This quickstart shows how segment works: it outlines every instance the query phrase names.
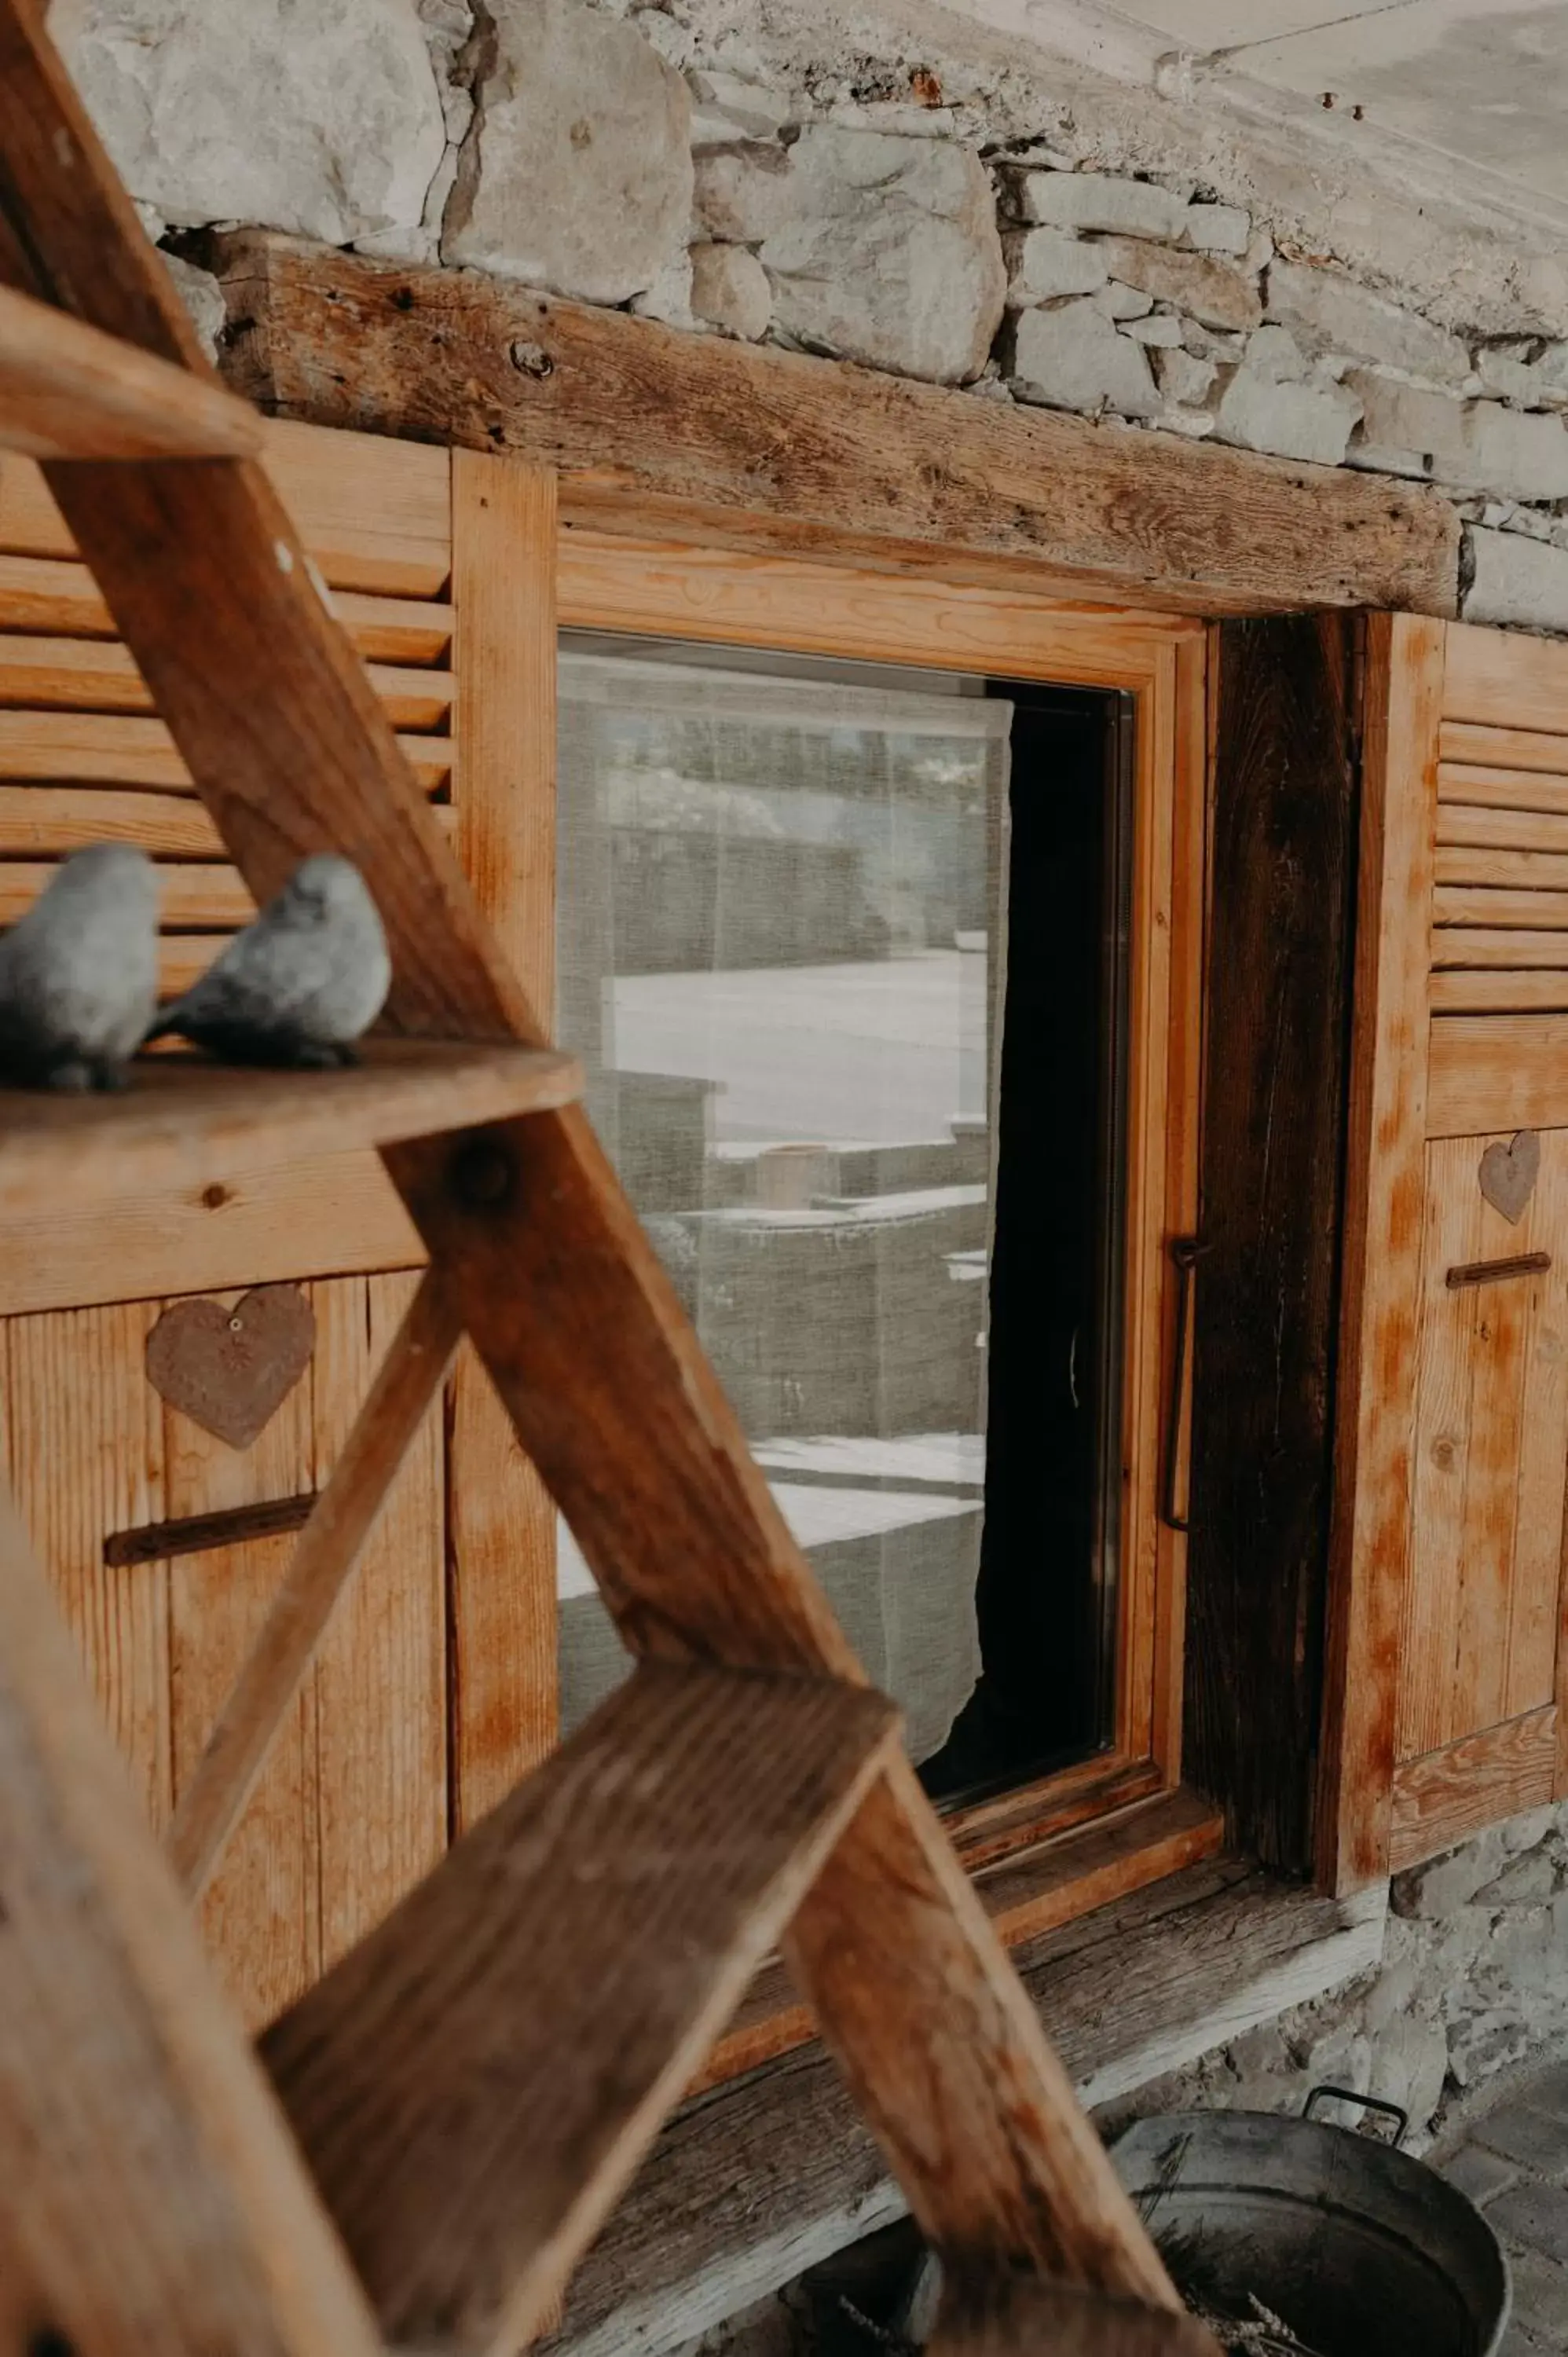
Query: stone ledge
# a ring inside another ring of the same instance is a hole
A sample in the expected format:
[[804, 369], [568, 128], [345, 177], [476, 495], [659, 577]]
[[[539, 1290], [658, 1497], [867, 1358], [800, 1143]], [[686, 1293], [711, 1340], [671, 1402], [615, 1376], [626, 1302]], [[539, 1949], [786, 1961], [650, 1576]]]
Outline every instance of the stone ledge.
[[[629, 2193], [577, 2272], [562, 2330], [541, 2347], [559, 2357], [662, 2357], [903, 2212], [904, 2203], [830, 2058], [813, 2044], [693, 2100], [667, 2125]], [[1381, 1954], [1387, 1888], [1338, 1902], [1229, 1859], [1190, 1869], [1015, 1950], [1015, 1961], [1086, 2104], [1102, 2105], [1375, 1967]]]

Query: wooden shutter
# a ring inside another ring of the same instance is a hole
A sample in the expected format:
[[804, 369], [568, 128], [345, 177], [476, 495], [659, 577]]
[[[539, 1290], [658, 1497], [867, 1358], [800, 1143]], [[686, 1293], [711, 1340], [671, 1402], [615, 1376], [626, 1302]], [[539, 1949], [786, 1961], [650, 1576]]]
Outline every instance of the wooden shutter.
[[[292, 1534], [150, 1557], [126, 1533], [308, 1494], [323, 1483], [424, 1254], [375, 1157], [337, 1155], [242, 1168], [189, 1197], [148, 1197], [92, 1216], [12, 1222], [0, 1235], [0, 1372], [12, 1480], [156, 1822], [165, 1822], [293, 1545]], [[487, 1385], [466, 1358], [401, 1476], [344, 1609], [204, 1905], [209, 1933], [253, 2022], [287, 2003], [427, 1869], [449, 1829], [491, 1803], [553, 1738], [553, 1518]], [[554, 482], [515, 463], [277, 423], [266, 461], [304, 542], [535, 1002], [548, 1017], [552, 985]], [[0, 923], [21, 913], [62, 855], [92, 840], [136, 842], [157, 860], [163, 886], [163, 985], [174, 990], [201, 970], [252, 908], [35, 466], [0, 458]], [[308, 1293], [317, 1329], [311, 1367], [251, 1449], [232, 1450], [158, 1399], [145, 1373], [145, 1339], [170, 1297], [233, 1300], [252, 1285], [283, 1280]]]
[[1558, 1693], [1565, 1470], [1568, 1467], [1568, 648], [1469, 626], [1381, 620], [1369, 686], [1368, 805], [1363, 843], [1334, 1630], [1324, 1861], [1343, 1884], [1435, 1854], [1487, 1823], [1564, 1794]]

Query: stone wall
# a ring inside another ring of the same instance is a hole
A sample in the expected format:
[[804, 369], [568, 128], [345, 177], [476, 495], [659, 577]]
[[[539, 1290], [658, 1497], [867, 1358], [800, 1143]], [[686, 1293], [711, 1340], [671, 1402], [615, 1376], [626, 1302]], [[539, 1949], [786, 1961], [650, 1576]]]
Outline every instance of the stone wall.
[[1151, 162], [1141, 167], [1123, 107], [1095, 110], [1041, 59], [998, 65], [936, 12], [779, 9], [762, 0], [53, 0], [49, 21], [150, 228], [163, 239], [206, 333], [220, 331], [218, 289], [177, 256], [182, 234], [215, 222], [254, 222], [388, 256], [480, 268], [591, 302], [626, 306], [684, 328], [809, 350], [1008, 400], [1109, 415], [1278, 455], [1432, 481], [1466, 519], [1466, 613], [1477, 619], [1568, 629], [1568, 284], [1561, 269], [1487, 232], [1416, 235], [1391, 198], [1384, 267], [1366, 227], [1370, 200], [1332, 185], [1321, 221], [1289, 176], [1266, 171], [1234, 135], [1197, 138], [1174, 107], [1139, 118]]

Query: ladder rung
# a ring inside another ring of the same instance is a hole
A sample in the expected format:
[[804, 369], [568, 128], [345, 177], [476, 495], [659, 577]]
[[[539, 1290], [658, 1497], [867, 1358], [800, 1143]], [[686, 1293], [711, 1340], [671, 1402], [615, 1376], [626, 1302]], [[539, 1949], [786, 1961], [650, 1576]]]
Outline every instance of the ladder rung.
[[461, 1841], [386, 1921], [265, 2035], [260, 2051], [390, 2342], [464, 2352], [515, 2351], [542, 2317], [897, 1738], [894, 1706], [871, 1690], [818, 1679], [645, 1662], [569, 1742]]
[[340, 1071], [274, 1071], [220, 1066], [194, 1054], [161, 1054], [134, 1063], [126, 1090], [107, 1095], [0, 1090], [0, 1215], [63, 1209], [131, 1194], [200, 1187], [244, 1164], [278, 1163], [317, 1153], [375, 1146], [484, 1125], [569, 1103], [582, 1093], [581, 1067], [567, 1054], [513, 1046], [384, 1039], [364, 1042], [359, 1065]]
[[256, 413], [210, 378], [164, 361], [13, 288], [0, 286], [0, 447], [40, 458], [102, 460], [259, 456], [263, 428]]
[[1115, 2299], [1055, 2281], [1021, 2276], [1003, 2280], [979, 2299], [947, 2300], [929, 2346], [929, 2357], [1220, 2357], [1219, 2348], [1208, 2330], [1193, 2317]]

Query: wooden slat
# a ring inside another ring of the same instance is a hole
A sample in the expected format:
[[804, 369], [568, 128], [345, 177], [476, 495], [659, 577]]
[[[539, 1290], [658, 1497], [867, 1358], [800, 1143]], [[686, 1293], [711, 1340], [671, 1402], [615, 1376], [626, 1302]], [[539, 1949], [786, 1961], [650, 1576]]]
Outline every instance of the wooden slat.
[[[654, 323], [528, 294], [480, 274], [412, 270], [244, 232], [227, 242], [223, 274], [254, 330], [240, 336], [227, 363], [241, 389], [287, 414], [454, 442], [591, 476], [605, 497], [595, 508], [580, 479], [570, 495], [579, 515], [644, 537], [734, 538], [798, 554], [832, 548], [850, 563], [987, 560], [1037, 565], [1055, 584], [1208, 614], [1292, 604], [1396, 605], [1450, 614], [1457, 602], [1457, 533], [1451, 511], [1423, 490], [1187, 445], [1177, 436], [1107, 435], [1088, 422], [1024, 406], [978, 404], [963, 395], [826, 361], [671, 331]], [[525, 375], [508, 358], [516, 342], [540, 346], [552, 368]]]
[[1501, 1716], [1512, 1718], [1555, 1695], [1565, 1496], [1568, 1492], [1568, 1351], [1563, 1346], [1568, 1308], [1568, 1138], [1555, 1134], [1542, 1140], [1541, 1168], [1528, 1212], [1532, 1243], [1552, 1253], [1552, 1274], [1525, 1289], [1525, 1393], [1518, 1433], [1518, 1483], [1513, 1559], [1509, 1597], [1508, 1667]]
[[[72, 639], [113, 640], [116, 627], [88, 567], [78, 563], [0, 554], [0, 652], [9, 633], [57, 633]], [[364, 661], [405, 665], [435, 665], [446, 658], [453, 632], [450, 605], [342, 591], [332, 594], [331, 608]]]
[[1435, 923], [1456, 928], [1505, 929], [1527, 931], [1549, 928], [1568, 928], [1568, 892], [1443, 885], [1433, 895], [1433, 909]]
[[[81, 639], [0, 634], [0, 708], [61, 708], [105, 714], [153, 713], [153, 701], [128, 651], [118, 644]], [[428, 732], [445, 726], [455, 692], [449, 674], [433, 670], [371, 664], [369, 676], [394, 727]]]
[[1440, 759], [1443, 764], [1547, 773], [1558, 777], [1568, 775], [1568, 736], [1540, 732], [1511, 722], [1501, 726], [1487, 726], [1444, 719], [1440, 731]]
[[1396, 1872], [1458, 1846], [1488, 1824], [1550, 1802], [1553, 1795], [1556, 1756], [1555, 1709], [1550, 1706], [1509, 1722], [1465, 1738], [1428, 1756], [1402, 1763], [1394, 1772], [1391, 1867]]
[[4, 1827], [5, 1932], [0, 1946], [0, 2166], [6, 2190], [1, 2302], [15, 2346], [91, 2348], [98, 2357], [145, 2357], [150, 2331], [167, 2357], [375, 2357], [379, 2338], [241, 2034], [205, 1964], [189, 1913], [88, 1695], [81, 1673], [8, 1501], [0, 1511], [0, 1815]]
[[211, 382], [97, 330], [64, 312], [7, 287], [0, 287], [0, 447], [38, 457], [70, 459], [120, 459], [254, 456], [263, 445], [263, 425], [253, 410]]
[[1432, 1136], [1478, 1136], [1529, 1126], [1545, 1129], [1568, 1125], [1568, 1018], [1552, 1013], [1441, 1016], [1432, 1020], [1430, 1082], [1425, 1111], [1427, 1134]]
[[268, 1607], [267, 1614], [186, 1782], [168, 1837], [176, 1870], [194, 1898], [204, 1892], [223, 1845], [256, 1784], [271, 1747], [323, 1641], [329, 1620], [350, 1579], [393, 1478], [444, 1378], [459, 1334], [436, 1276], [427, 1272], [393, 1340]]
[[[1327, 1569], [1334, 1354], [1338, 1317], [1337, 1234], [1343, 1158], [1351, 946], [1356, 891], [1355, 625], [1332, 615], [1222, 625], [1216, 632], [1217, 706], [1211, 804], [1212, 874], [1204, 1108], [1203, 1233], [1208, 1251], [1197, 1275], [1186, 1701], [1187, 1772], [1224, 1801], [1235, 1840], [1271, 1867], [1307, 1868], [1321, 1701], [1317, 1671], [1295, 1632], [1322, 1623]], [[1288, 1158], [1276, 1151], [1282, 1123], [1294, 1139]]]
[[[385, 1270], [422, 1261], [424, 1248], [375, 1155], [317, 1153], [278, 1163], [231, 1162], [200, 1185], [115, 1192], [112, 1221], [96, 1201], [72, 1211], [49, 1209], [0, 1219], [0, 1314], [7, 1315], [138, 1298], [355, 1271]], [[205, 962], [213, 948], [212, 936], [195, 936]], [[104, 1522], [103, 1529], [126, 1526], [123, 1519]]]
[[[202, 804], [192, 796], [79, 785], [12, 785], [0, 786], [0, 854], [5, 860], [59, 858], [94, 842], [133, 843], [155, 857], [219, 861], [223, 856], [221, 838]], [[1, 921], [11, 922], [21, 911], [16, 880], [11, 880], [9, 909]], [[46, 880], [36, 866], [28, 868], [22, 890], [37, 891]], [[246, 894], [242, 922], [254, 909]]]
[[4, 1437], [11, 1491], [38, 1551], [102, 1710], [131, 1773], [148, 1823], [166, 1824], [172, 1801], [167, 1576], [162, 1566], [115, 1566], [103, 1560], [102, 1540], [108, 1531], [166, 1516], [166, 1467], [159, 1400], [145, 1380], [142, 1354], [157, 1304], [113, 1304], [72, 1313], [7, 1318], [0, 1337], [5, 1378]]
[[1549, 851], [1444, 846], [1435, 852], [1435, 879], [1440, 886], [1465, 885], [1558, 893], [1568, 890], [1568, 854]]
[[1433, 929], [1431, 953], [1434, 974], [1461, 969], [1479, 971], [1541, 971], [1568, 964], [1568, 925], [1562, 931], [1455, 927], [1438, 923]]
[[1533, 971], [1516, 966], [1508, 968], [1443, 970], [1433, 973], [1429, 999], [1434, 1014], [1547, 1011], [1568, 1011], [1568, 972], [1553, 968]]
[[1455, 804], [1568, 814], [1568, 777], [1521, 770], [1478, 767], [1449, 762], [1439, 768], [1439, 805]]
[[[494, 1142], [511, 1159], [510, 1186], [484, 1213], [453, 1200], [446, 1153], [433, 1146], [386, 1148], [388, 1166], [427, 1241], [450, 1245], [463, 1315], [528, 1451], [541, 1467], [632, 1644], [720, 1654], [736, 1665], [857, 1674], [853, 1657], [760, 1476], [664, 1275], [583, 1118], [568, 1111], [511, 1124]], [[50, 482], [249, 886], [264, 901], [305, 852], [333, 847], [359, 863], [387, 927], [393, 959], [392, 1019], [410, 1031], [539, 1039], [539, 1031], [347, 645], [329, 626], [278, 500], [254, 464], [208, 465], [198, 503], [178, 467], [51, 468]], [[808, 1907], [842, 1946], [836, 1906], [868, 1872], [898, 2000], [865, 2021], [863, 1992], [843, 1991], [805, 1943], [805, 1991], [831, 2028], [924, 2226], [943, 2250], [1034, 2257], [1109, 2289], [1169, 2305], [1169, 2281], [1063, 2078], [912, 1774], [895, 1769], [846, 1831]], [[79, 313], [167, 354], [187, 349], [153, 284], [167, 274], [133, 229], [91, 126], [33, 18], [0, 4], [0, 156], [29, 210], [35, 242], [26, 260], [0, 242], [0, 266], [52, 296], [66, 286]], [[52, 143], [63, 131], [83, 158], [66, 209], [50, 210]], [[933, 2151], [929, 2089], [944, 2089], [951, 2131]], [[170, 532], [188, 541], [191, 562], [177, 572], [164, 561]], [[1443, 553], [1454, 564], [1457, 538], [1449, 521]]]
[[1395, 1752], [1400, 1635], [1405, 1607], [1428, 1079], [1427, 952], [1433, 905], [1432, 824], [1444, 668], [1444, 630], [1405, 617], [1377, 616], [1368, 622], [1359, 898], [1356, 923], [1337, 1383], [1321, 1770], [1316, 1824], [1317, 1870], [1329, 1889], [1352, 1890], [1387, 1873], [1390, 1786]]
[[[190, 774], [163, 720], [79, 713], [0, 711], [0, 778], [76, 780], [193, 791]], [[438, 786], [450, 772], [451, 748], [446, 740], [411, 736], [398, 739], [421, 783], [428, 789]]]
[[[1550, 1272], [1468, 1291], [1470, 1394], [1463, 1515], [1457, 1553], [1461, 1578], [1445, 1738], [1496, 1725], [1508, 1716], [1509, 1647], [1523, 1418], [1528, 1405], [1526, 1340], [1530, 1306], [1550, 1282]], [[1541, 1239], [1532, 1219], [1537, 1199], [1512, 1230], [1480, 1196], [1473, 1165], [1462, 1177], [1481, 1208], [1475, 1260], [1530, 1251]], [[1532, 1702], [1550, 1700], [1552, 1683], [1548, 1664]]]
[[[324, 437], [286, 420], [264, 420], [262, 464], [286, 509], [301, 519], [304, 545], [331, 589], [425, 600], [440, 596], [449, 573], [450, 529], [448, 463], [445, 449], [392, 443], [379, 436], [348, 433]], [[59, 559], [77, 554], [77, 539], [42, 471], [27, 457], [0, 458], [0, 547], [15, 554]]]
[[1474, 1345], [1478, 1312], [1474, 1294], [1451, 1291], [1444, 1283], [1447, 1267], [1479, 1257], [1481, 1198], [1474, 1178], [1478, 1151], [1469, 1141], [1439, 1143], [1427, 1147], [1412, 1432], [1410, 1566], [1405, 1590], [1396, 1749], [1404, 1759], [1435, 1749], [1456, 1733], [1453, 1712], [1458, 1623], [1465, 1571], [1462, 1553], [1475, 1374]]
[[[249, 922], [255, 914], [255, 905], [235, 868], [227, 865], [196, 861], [165, 866], [159, 876], [160, 915], [172, 930], [187, 932], [230, 931]], [[38, 899], [54, 875], [53, 866], [23, 860], [0, 860], [0, 926], [15, 923]]]
[[[317, 1848], [321, 1863], [320, 1932], [323, 1966], [328, 1969], [434, 1867], [448, 1840], [446, 1619], [445, 1592], [446, 1468], [440, 1416], [434, 1414], [418, 1426], [316, 1660]], [[312, 1287], [318, 1336], [313, 1367], [312, 1426], [318, 1489], [325, 1490], [355, 1417], [411, 1302], [418, 1278], [396, 1272]]]
[[1103, 2301], [1060, 2284], [1018, 2277], [968, 2292], [962, 2285], [949, 2287], [929, 2349], [930, 2357], [1219, 2357], [1219, 2345], [1210, 2332], [1193, 2318], [1174, 2316], [1130, 2303]]
[[[553, 473], [460, 450], [453, 453], [453, 602], [460, 619], [455, 646], [456, 770], [455, 849], [542, 1028], [551, 1028], [554, 1003], [557, 507]], [[454, 1811], [460, 1828], [474, 1824], [550, 1752], [559, 1735], [555, 1507], [475, 1353], [465, 1346], [454, 1370], [449, 1402]]]
[[[224, 1858], [195, 1910], [215, 1967], [252, 2034], [310, 1986], [322, 1970], [317, 1694], [309, 1688], [296, 1699]], [[176, 1811], [196, 1769], [215, 1720], [285, 1573], [295, 1542], [283, 1534], [175, 1558], [169, 1563], [169, 1661]], [[172, 1408], [163, 1408], [166, 1495], [172, 1513], [184, 1517], [296, 1494], [313, 1485], [313, 1365], [286, 1396], [251, 1448], [241, 1452]], [[143, 1361], [129, 1371], [152, 1393]]]
[[1455, 625], [1450, 630], [1444, 707], [1445, 719], [1491, 725], [1509, 729], [1541, 729], [1568, 734], [1568, 654], [1560, 643], [1476, 626]]
[[432, 1878], [263, 2040], [262, 2056], [389, 2339], [499, 2352], [522, 2341], [556, 2295], [687, 2077], [897, 1738], [893, 1708], [863, 1687], [646, 1663], [558, 1753], [460, 1842]]
[[1538, 810], [1478, 807], [1440, 802], [1435, 839], [1441, 848], [1519, 850], [1559, 855], [1568, 850], [1568, 816]]
[[220, 1067], [194, 1055], [161, 1057], [136, 1064], [125, 1092], [109, 1096], [0, 1091], [0, 1204], [7, 1212], [55, 1208], [152, 1187], [197, 1187], [221, 1175], [223, 1162], [365, 1146], [474, 1125], [568, 1102], [581, 1086], [575, 1061], [553, 1051], [379, 1039], [366, 1043], [360, 1065], [341, 1071], [303, 1073]]

